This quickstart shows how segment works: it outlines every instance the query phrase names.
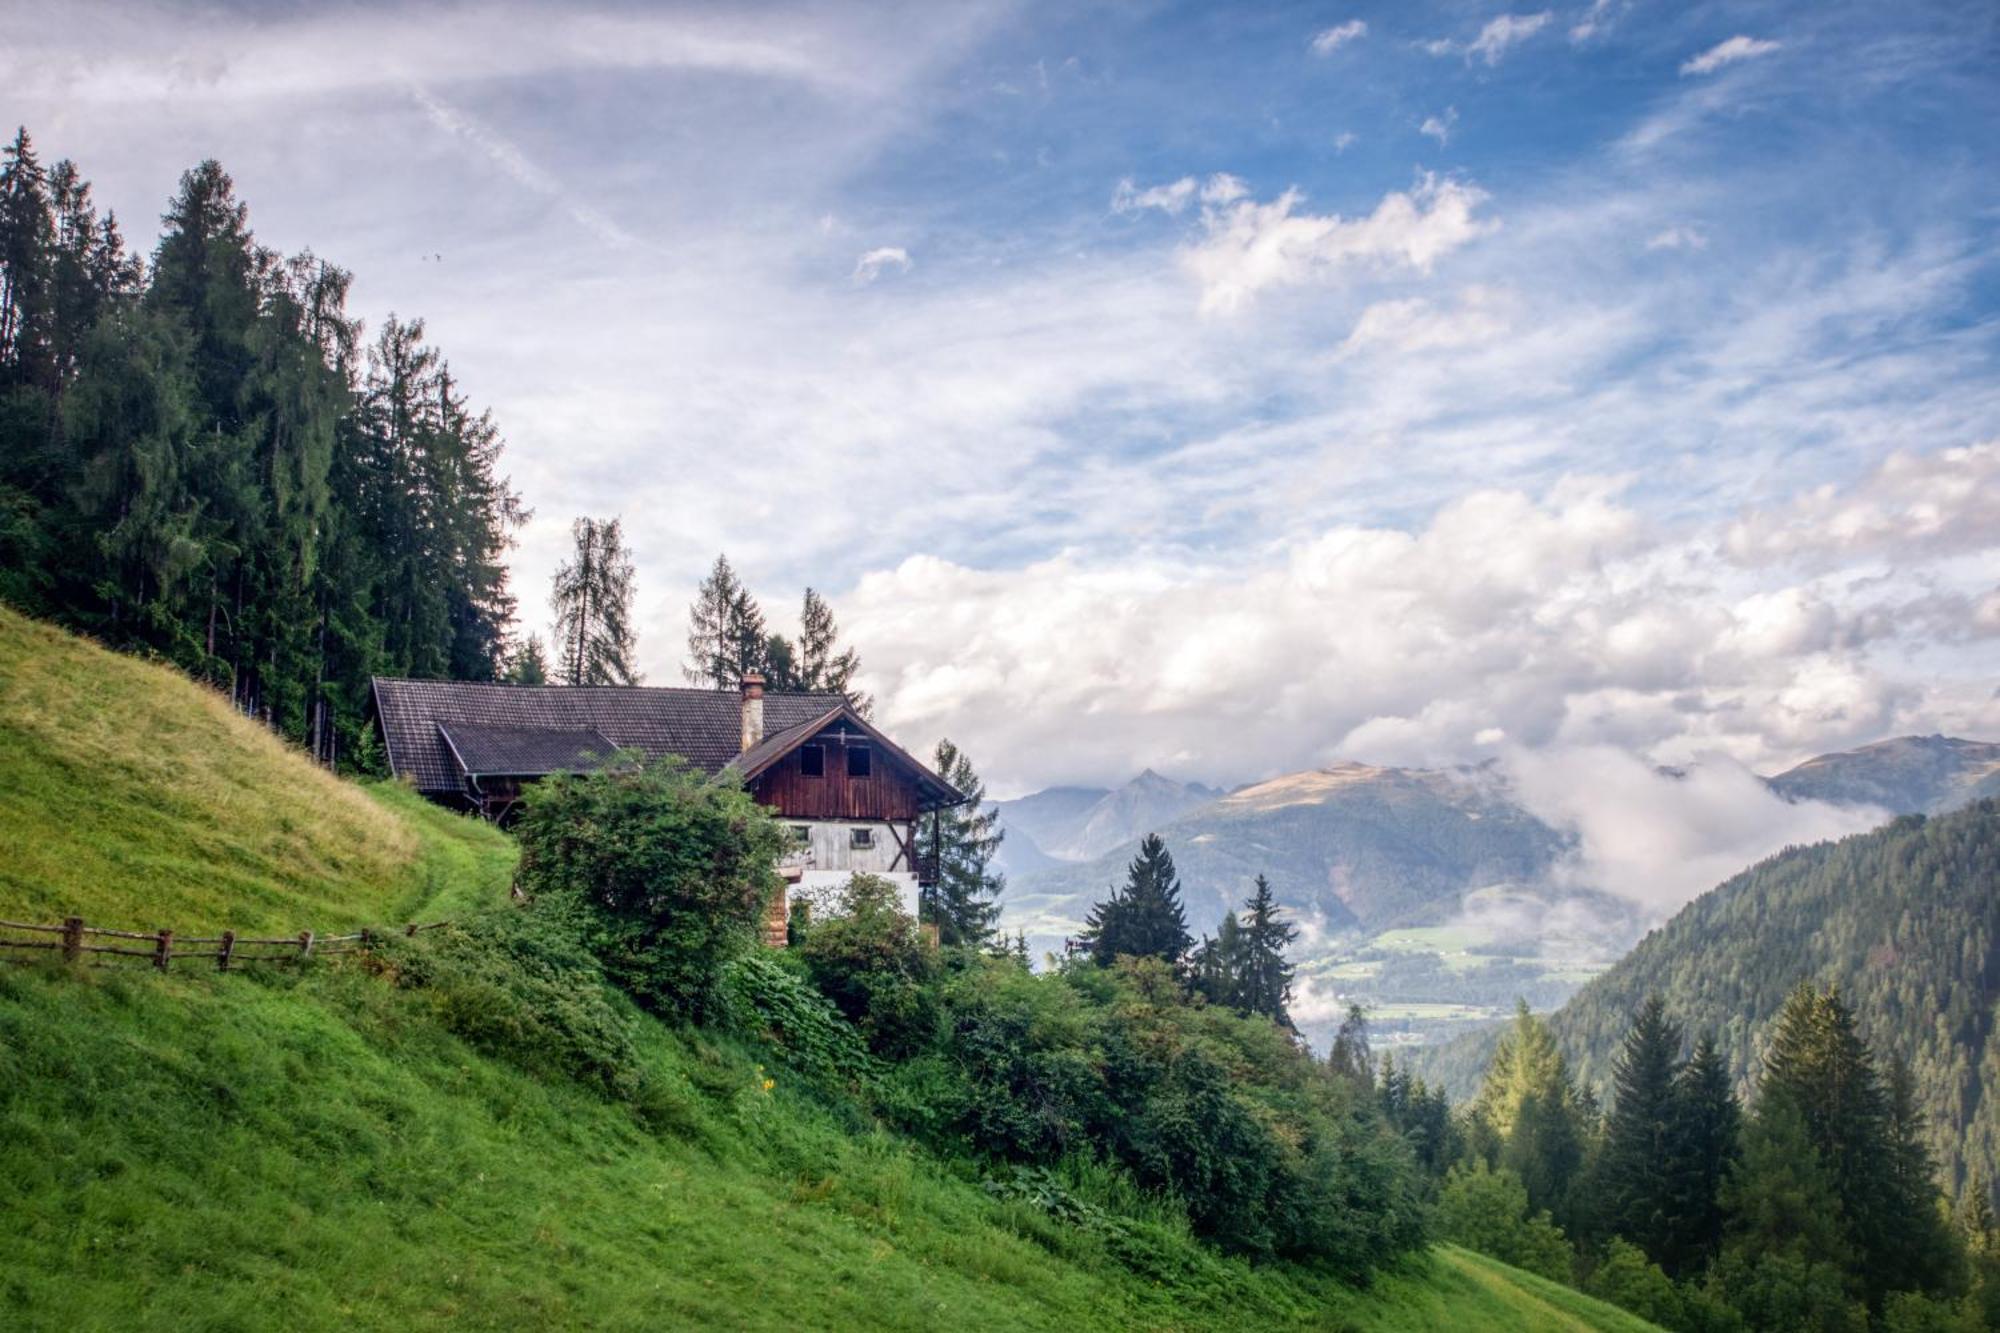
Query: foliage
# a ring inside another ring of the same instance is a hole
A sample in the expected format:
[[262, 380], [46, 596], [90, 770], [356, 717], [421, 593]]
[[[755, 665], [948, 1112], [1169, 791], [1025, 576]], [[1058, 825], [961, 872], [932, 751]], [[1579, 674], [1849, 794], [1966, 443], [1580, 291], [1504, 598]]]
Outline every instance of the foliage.
[[1670, 1174], [1670, 1143], [1676, 1121], [1675, 1089], [1680, 1063], [1681, 1031], [1667, 1018], [1664, 1003], [1656, 995], [1642, 1005], [1628, 1033], [1613, 1073], [1614, 1101], [1605, 1125], [1605, 1143], [1598, 1181], [1609, 1226], [1620, 1236], [1636, 1244], [1642, 1256], [1660, 1256], [1667, 1250], [1672, 1222], [1664, 1182]]
[[1154, 958], [1175, 966], [1186, 956], [1192, 944], [1181, 899], [1181, 887], [1171, 854], [1157, 834], [1150, 834], [1141, 842], [1138, 853], [1128, 868], [1127, 884], [1091, 910], [1079, 941], [1098, 965], [1107, 966], [1120, 957]]
[[936, 999], [928, 984], [937, 972], [936, 954], [921, 937], [916, 922], [901, 910], [897, 887], [878, 876], [856, 874], [842, 888], [831, 911], [808, 927], [798, 951], [814, 984], [862, 1034], [871, 1050], [886, 1057], [912, 1054], [934, 1039], [937, 1021]]
[[[2000, 918], [2000, 802], [1986, 799], [1947, 815], [1902, 817], [1869, 834], [1782, 852], [1699, 898], [1580, 992], [1549, 1021], [1562, 1049], [1586, 1084], [1604, 1079], [1633, 1009], [1656, 993], [1691, 1031], [1711, 1033], [1739, 1093], [1751, 1090], [1777, 1017], [1800, 980], [1835, 988], [1857, 1017], [1858, 1033], [1883, 1060], [1907, 1063], [1921, 1137], [1937, 1160], [1946, 1192], [1957, 1198], [1975, 1176], [2000, 1173], [2000, 1120], [1981, 1110], [2000, 1103], [2000, 1055], [1987, 1005]], [[1455, 1089], [1471, 1088], [1491, 1040], [1461, 1045], [1426, 1065]]]
[[875, 1077], [876, 1071], [860, 1033], [790, 961], [763, 951], [736, 957], [724, 967], [722, 982], [723, 1014], [729, 1025], [740, 1033], [770, 1046], [793, 1068], [825, 1086], [847, 1088]]
[[1447, 1175], [1436, 1208], [1436, 1228], [1442, 1237], [1558, 1282], [1569, 1282], [1571, 1275], [1571, 1252], [1567, 1240], [1545, 1210], [1533, 1209], [1521, 1180], [1510, 1169], [1494, 1169], [1477, 1159], [1469, 1166], [1454, 1166]]
[[[683, 672], [689, 683], [717, 689], [735, 689], [745, 674], [766, 671], [767, 645], [761, 610], [737, 577], [725, 554], [719, 554], [710, 573], [701, 584], [689, 613], [688, 659]], [[776, 681], [778, 688], [787, 688], [791, 682]]]
[[1004, 837], [997, 810], [985, 801], [985, 787], [967, 755], [948, 739], [939, 739], [932, 769], [967, 798], [963, 805], [936, 810], [924, 816], [918, 834], [918, 847], [937, 847], [940, 856], [936, 884], [925, 888], [921, 915], [939, 928], [941, 942], [953, 946], [982, 947], [990, 941], [1000, 910], [996, 900], [1005, 888], [1005, 877], [991, 866]]
[[1534, 1208], [1548, 1211], [1574, 1231], [1578, 1210], [1571, 1190], [1583, 1168], [1589, 1116], [1546, 1023], [1520, 1004], [1511, 1028], [1500, 1038], [1480, 1094], [1470, 1108], [1471, 1138], [1476, 1150], [1495, 1165], [1508, 1167], [1521, 1181]]
[[1671, 1279], [1637, 1246], [1621, 1238], [1614, 1238], [1585, 1286], [1587, 1290], [1605, 1300], [1664, 1327], [1675, 1328], [1682, 1326], [1683, 1298]]
[[788, 840], [781, 826], [739, 788], [697, 776], [673, 759], [650, 764], [621, 764], [586, 775], [548, 778], [528, 790], [517, 830], [522, 850], [519, 885], [528, 895], [573, 904], [585, 914], [584, 934], [610, 976], [648, 1008], [698, 1018], [710, 1009], [722, 966], [750, 948], [776, 884], [773, 861]]
[[572, 525], [573, 552], [554, 573], [551, 601], [555, 614], [554, 636], [560, 656], [561, 678], [566, 685], [633, 685], [641, 679], [632, 662], [635, 645], [631, 616], [634, 570], [617, 518], [605, 521], [580, 516]]
[[151, 652], [224, 689], [238, 709], [263, 719], [325, 761], [346, 760], [363, 737], [371, 674], [493, 678], [513, 611], [502, 558], [524, 511], [497, 469], [501, 443], [491, 419], [471, 409], [417, 321], [387, 320], [365, 355], [345, 302], [351, 275], [307, 253], [285, 259], [257, 244], [230, 176], [211, 160], [182, 175], [149, 268], [127, 254], [114, 219], [96, 216], [88, 186], [69, 162], [42, 169], [23, 130], [0, 162], [0, 592], [25, 609], [86, 630], [115, 647]]

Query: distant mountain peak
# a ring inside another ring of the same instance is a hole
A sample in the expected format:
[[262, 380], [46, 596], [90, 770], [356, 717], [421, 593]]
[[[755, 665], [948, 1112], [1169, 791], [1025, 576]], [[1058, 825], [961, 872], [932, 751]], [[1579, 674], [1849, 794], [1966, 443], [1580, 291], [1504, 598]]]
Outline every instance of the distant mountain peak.
[[1770, 787], [1789, 800], [1819, 800], [1840, 804], [1877, 806], [1895, 813], [1943, 813], [1983, 797], [2000, 795], [2000, 743], [1932, 734], [1890, 738], [1847, 750], [1816, 756], [1768, 780]]

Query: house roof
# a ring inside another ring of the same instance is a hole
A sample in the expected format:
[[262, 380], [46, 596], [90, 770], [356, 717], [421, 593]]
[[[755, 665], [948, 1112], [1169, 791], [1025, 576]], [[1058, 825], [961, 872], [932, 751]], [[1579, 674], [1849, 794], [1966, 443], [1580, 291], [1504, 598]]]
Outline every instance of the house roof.
[[765, 739], [746, 754], [741, 751], [742, 700], [737, 691], [662, 687], [532, 686], [376, 677], [373, 682], [374, 697], [392, 771], [428, 793], [463, 793], [471, 776], [533, 776], [585, 770], [616, 749], [636, 749], [651, 759], [676, 754], [700, 771], [714, 775], [727, 768], [750, 779], [836, 721], [853, 724], [914, 771], [932, 805], [956, 804], [964, 797], [860, 717], [838, 694], [772, 692], [764, 695]]
[[563, 729], [507, 726], [457, 721], [435, 724], [466, 775], [538, 776], [585, 771], [613, 756], [619, 747], [593, 727]]

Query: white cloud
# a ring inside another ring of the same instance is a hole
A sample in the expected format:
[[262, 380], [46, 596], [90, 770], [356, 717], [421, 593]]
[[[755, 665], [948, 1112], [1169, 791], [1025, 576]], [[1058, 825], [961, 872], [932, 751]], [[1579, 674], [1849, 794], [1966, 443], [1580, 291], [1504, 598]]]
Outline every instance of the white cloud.
[[1763, 56], [1779, 49], [1781, 44], [1777, 41], [1752, 38], [1744, 35], [1737, 35], [1723, 41], [1683, 63], [1679, 70], [1682, 76], [1710, 74], [1727, 65]]
[[1614, 0], [1593, 0], [1589, 9], [1570, 27], [1568, 35], [1571, 42], [1580, 45], [1599, 35], [1608, 25], [1611, 19]]
[[1650, 251], [1671, 250], [1698, 250], [1706, 248], [1708, 241], [1706, 234], [1698, 227], [1677, 224], [1660, 230], [1648, 238], [1645, 248]]
[[612, 245], [629, 246], [637, 244], [636, 237], [596, 210], [575, 201], [575, 193], [542, 168], [529, 160], [515, 145], [472, 116], [443, 102], [422, 88], [413, 88], [410, 94], [434, 126], [471, 145], [511, 179], [541, 197], [558, 200], [563, 211], [575, 221]]
[[1315, 54], [1323, 56], [1330, 55], [1341, 47], [1366, 35], [1369, 27], [1364, 20], [1352, 19], [1318, 32], [1311, 41], [1311, 49]]
[[1358, 140], [1358, 136], [1352, 131], [1343, 131], [1334, 138], [1334, 146], [1336, 153], [1343, 153]]
[[1839, 838], [1878, 826], [1887, 812], [1812, 802], [1790, 803], [1775, 795], [1753, 772], [1723, 755], [1708, 756], [1677, 774], [1663, 771], [1625, 750], [1604, 746], [1557, 747], [1538, 752], [1516, 751], [1504, 760], [1514, 794], [1539, 818], [1576, 836], [1576, 852], [1558, 868], [1557, 881], [1567, 886], [1600, 889], [1639, 905], [1651, 919], [1660, 919], [1737, 872], [1789, 846]]
[[2000, 440], [1923, 454], [1897, 451], [1852, 486], [1819, 486], [1781, 508], [1748, 514], [1729, 528], [1725, 548], [1734, 559], [1748, 564], [1792, 560], [1820, 562], [1886, 557], [1900, 561], [1987, 551], [2000, 545]]
[[869, 250], [858, 258], [853, 271], [853, 281], [859, 285], [866, 285], [875, 281], [885, 270], [893, 269], [899, 272], [907, 272], [912, 266], [912, 259], [905, 248], [896, 246], [885, 246]]
[[1349, 219], [1337, 214], [1319, 215], [1298, 211], [1304, 196], [1294, 187], [1266, 204], [1239, 197], [1239, 192], [1218, 192], [1203, 213], [1204, 235], [1181, 252], [1182, 263], [1201, 285], [1204, 312], [1227, 312], [1239, 309], [1265, 290], [1319, 280], [1354, 264], [1427, 271], [1440, 258], [1492, 231], [1498, 224], [1474, 215], [1487, 196], [1476, 187], [1426, 174], [1412, 191], [1386, 194], [1370, 215]]
[[1369, 349], [1385, 349], [1404, 354], [1470, 346], [1488, 342], [1504, 334], [1509, 327], [1504, 294], [1477, 285], [1462, 292], [1456, 309], [1442, 307], [1422, 297], [1376, 302], [1365, 308], [1342, 347], [1344, 354]]
[[1429, 116], [1420, 124], [1418, 132], [1437, 141], [1440, 146], [1447, 145], [1459, 117], [1456, 108], [1452, 106], [1439, 113]]
[[1434, 56], [1462, 54], [1468, 62], [1479, 58], [1489, 66], [1497, 65], [1509, 49], [1529, 39], [1553, 20], [1553, 11], [1542, 11], [1534, 14], [1500, 15], [1487, 22], [1470, 43], [1461, 44], [1448, 38], [1433, 39], [1420, 44], [1422, 50]]
[[1172, 214], [1181, 213], [1195, 198], [1199, 189], [1198, 181], [1190, 175], [1169, 183], [1140, 190], [1130, 178], [1122, 179], [1115, 188], [1112, 201], [1113, 211], [1121, 213], [1133, 212], [1143, 209], [1155, 209]]

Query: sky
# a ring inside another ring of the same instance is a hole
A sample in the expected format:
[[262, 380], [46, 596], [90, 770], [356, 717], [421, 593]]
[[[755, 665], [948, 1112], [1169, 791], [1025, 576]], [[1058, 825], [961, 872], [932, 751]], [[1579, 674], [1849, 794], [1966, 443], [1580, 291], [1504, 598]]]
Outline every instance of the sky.
[[785, 630], [807, 584], [830, 597], [888, 730], [918, 750], [949, 734], [1002, 793], [1158, 771], [1225, 785], [1337, 760], [1423, 765], [1580, 754], [1773, 771], [1806, 756], [1906, 732], [2000, 736], [2000, 10], [1989, 3], [1435, 4], [178, 5], [12, 0], [0, 62], [0, 120], [27, 125], [45, 160], [70, 156], [144, 244], [182, 169], [213, 155], [233, 174], [260, 242], [350, 267], [357, 315], [417, 317], [508, 441], [504, 466], [533, 512], [512, 559], [525, 630], [546, 626], [546, 590], [575, 516], [621, 517], [636, 557], [639, 661], [651, 683], [680, 683], [688, 601], [721, 550]]

